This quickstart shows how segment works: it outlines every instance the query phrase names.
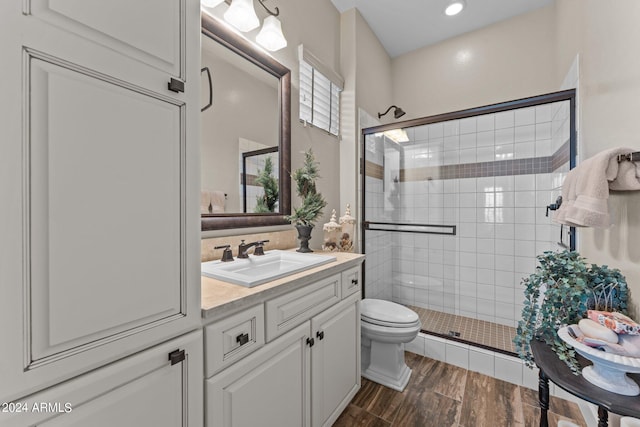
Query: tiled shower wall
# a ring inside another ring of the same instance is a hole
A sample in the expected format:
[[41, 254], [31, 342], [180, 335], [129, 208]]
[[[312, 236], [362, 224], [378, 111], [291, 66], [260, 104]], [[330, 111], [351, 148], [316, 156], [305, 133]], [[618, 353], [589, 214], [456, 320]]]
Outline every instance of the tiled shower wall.
[[546, 206], [554, 202], [569, 165], [569, 101], [554, 103], [414, 127], [404, 129], [410, 141], [397, 143], [384, 135], [365, 135], [366, 176], [365, 187], [365, 219], [369, 221], [424, 224], [457, 225], [456, 236], [400, 232], [367, 231], [365, 235], [366, 271], [366, 296], [389, 299], [401, 303], [514, 326], [521, 315], [523, 296], [521, 278], [532, 273], [536, 265], [536, 254], [559, 249], [560, 229], [545, 216]]

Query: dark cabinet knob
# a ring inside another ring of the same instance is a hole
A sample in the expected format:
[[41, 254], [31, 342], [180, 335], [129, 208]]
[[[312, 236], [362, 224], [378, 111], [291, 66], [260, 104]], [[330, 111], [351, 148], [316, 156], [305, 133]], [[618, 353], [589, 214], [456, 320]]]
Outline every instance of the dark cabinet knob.
[[315, 342], [314, 338], [309, 338], [311, 337], [307, 338], [306, 342], [309, 347], [314, 347], [312, 346], [316, 343]]
[[351, 283], [355, 285], [359, 284], [358, 283], [358, 279], [352, 279]]
[[236, 337], [236, 343], [237, 341], [240, 345], [241, 346], [245, 344], [249, 341], [249, 337], [247, 333], [243, 333], [245, 334], [241, 334]]
[[324, 337], [324, 331], [319, 331], [316, 333], [316, 337], [320, 340], [322, 340]]

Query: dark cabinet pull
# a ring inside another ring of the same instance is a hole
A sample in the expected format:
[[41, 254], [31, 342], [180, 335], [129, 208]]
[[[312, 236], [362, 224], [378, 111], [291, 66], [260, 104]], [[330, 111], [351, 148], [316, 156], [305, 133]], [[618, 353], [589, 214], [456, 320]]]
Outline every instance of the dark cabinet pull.
[[172, 78], [171, 78], [168, 84], [168, 88], [169, 90], [177, 93], [180, 92], [184, 92], [184, 83], [183, 81]]
[[320, 340], [322, 340], [324, 337], [324, 331], [319, 331], [316, 333], [316, 337]]
[[240, 346], [244, 345], [245, 344], [249, 341], [249, 337], [247, 333], [243, 333], [245, 334], [241, 334], [236, 337], [236, 342], [240, 344]]
[[351, 283], [355, 285], [359, 284], [358, 283], [358, 280], [356, 279], [352, 279]]
[[209, 100], [208, 104], [204, 106], [201, 110], [201, 112], [202, 112], [206, 110], [212, 106], [213, 100], [213, 95], [212, 80], [211, 73], [208, 67], [201, 68], [201, 72], [206, 72], [209, 86]]
[[312, 346], [316, 343], [315, 342], [314, 338], [309, 338], [311, 337], [307, 338], [306, 342], [309, 347], [314, 347]]
[[178, 349], [168, 354], [168, 361], [169, 359], [171, 365], [174, 365], [181, 362], [185, 360], [186, 356], [184, 350], [180, 350]]

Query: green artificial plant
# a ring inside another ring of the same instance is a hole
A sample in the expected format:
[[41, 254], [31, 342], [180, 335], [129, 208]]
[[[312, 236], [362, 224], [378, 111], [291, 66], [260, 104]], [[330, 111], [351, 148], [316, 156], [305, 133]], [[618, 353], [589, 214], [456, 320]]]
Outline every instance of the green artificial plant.
[[276, 203], [277, 204], [279, 192], [277, 179], [273, 175], [273, 163], [271, 157], [266, 157], [263, 171], [258, 170], [258, 175], [254, 182], [263, 187], [264, 194], [256, 197], [256, 206], [254, 210], [257, 213], [263, 213], [274, 212]]
[[321, 194], [316, 189], [316, 179], [319, 178], [318, 170], [318, 166], [311, 148], [304, 153], [305, 157], [303, 166], [293, 172], [292, 178], [296, 183], [297, 194], [302, 199], [302, 203], [300, 207], [294, 209], [294, 213], [286, 218], [291, 224], [312, 226], [322, 214], [322, 210], [327, 203]]
[[519, 355], [529, 367], [533, 367], [533, 359], [529, 343], [533, 339], [542, 340], [550, 346], [560, 359], [564, 361], [576, 375], [581, 371], [576, 359], [574, 350], [558, 337], [557, 330], [564, 325], [573, 324], [586, 317], [588, 309], [608, 311], [617, 311], [626, 314], [627, 308], [628, 291], [626, 281], [619, 270], [593, 264], [588, 265], [578, 252], [565, 250], [561, 252], [548, 251], [536, 257], [540, 263], [535, 272], [523, 280], [525, 299], [521, 319], [518, 323], [514, 344]]

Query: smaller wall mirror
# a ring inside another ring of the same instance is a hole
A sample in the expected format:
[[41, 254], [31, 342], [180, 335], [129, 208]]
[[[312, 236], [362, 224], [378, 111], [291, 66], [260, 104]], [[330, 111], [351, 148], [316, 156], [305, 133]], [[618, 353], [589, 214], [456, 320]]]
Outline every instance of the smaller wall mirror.
[[[290, 70], [217, 19], [202, 13], [202, 68], [206, 67], [211, 76], [213, 100], [212, 106], [202, 112], [201, 161], [201, 202], [202, 230], [211, 230], [288, 224], [284, 217], [290, 213]], [[210, 88], [204, 71], [202, 82], [203, 106], [207, 104]]]

